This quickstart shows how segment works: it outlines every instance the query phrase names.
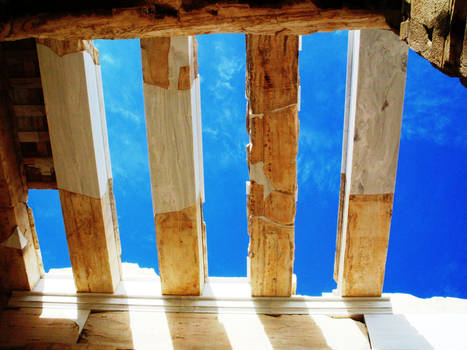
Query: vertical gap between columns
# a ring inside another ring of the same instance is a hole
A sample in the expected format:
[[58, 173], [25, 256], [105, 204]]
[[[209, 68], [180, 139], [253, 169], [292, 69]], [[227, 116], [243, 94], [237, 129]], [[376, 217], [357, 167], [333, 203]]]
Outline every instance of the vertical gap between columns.
[[299, 59], [299, 67], [301, 87], [301, 109], [299, 113], [300, 127], [299, 149], [297, 161], [298, 175], [298, 197], [295, 227], [295, 255], [294, 272], [297, 276], [297, 294], [320, 295], [325, 291], [331, 291], [336, 285], [333, 279], [333, 273], [338, 213], [342, 143], [342, 129], [344, 117], [347, 51], [347, 31], [337, 31], [330, 33], [318, 33], [302, 37], [302, 48]]
[[58, 190], [29, 190], [28, 199], [28, 206], [31, 207], [33, 215], [44, 267], [46, 274], [50, 269], [65, 268], [71, 268], [71, 264], [69, 254], [66, 237], [59, 195]]
[[198, 52], [201, 93], [205, 195], [206, 201], [203, 206], [203, 213], [206, 224], [208, 253], [209, 276], [246, 276], [247, 267], [246, 262], [249, 238], [247, 230], [245, 182], [249, 179], [246, 158], [245, 147], [249, 141], [245, 126], [246, 114], [245, 83], [245, 36], [239, 34], [197, 35], [199, 47]]
[[[95, 40], [93, 44], [99, 49], [107, 127], [113, 180], [113, 185], [122, 251], [121, 262], [136, 264], [140, 267], [151, 268], [158, 272], [158, 264], [156, 244], [155, 227], [152, 205], [145, 120], [141, 58], [139, 40]], [[127, 276], [125, 271], [137, 272], [124, 264], [123, 277]]]

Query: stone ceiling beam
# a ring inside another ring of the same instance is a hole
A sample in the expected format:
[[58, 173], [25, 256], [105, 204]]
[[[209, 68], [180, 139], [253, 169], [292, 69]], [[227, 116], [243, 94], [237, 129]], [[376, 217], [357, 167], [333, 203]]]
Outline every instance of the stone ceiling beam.
[[247, 153], [250, 181], [247, 185], [247, 204], [248, 232], [250, 236], [249, 254], [249, 273], [253, 296], [290, 296], [293, 292], [294, 228], [296, 205], [298, 135], [299, 131], [298, 112], [299, 85], [298, 66], [299, 37], [284, 35], [269, 36], [261, 35], [246, 35], [247, 63], [247, 78], [246, 85], [248, 102], [247, 113], [247, 130], [250, 137]]
[[392, 211], [402, 118], [408, 47], [391, 32], [382, 30], [350, 31], [349, 42], [346, 99], [342, 162], [341, 187], [335, 267], [335, 278], [338, 283], [338, 290], [341, 296], [380, 296], [382, 292]]
[[182, 295], [201, 295], [207, 274], [206, 231], [202, 213], [202, 204], [204, 197], [200, 91], [197, 58], [197, 43], [195, 37], [161, 37], [159, 38], [141, 39], [142, 63], [144, 86], [144, 94], [153, 204], [155, 220], [159, 267], [163, 294]]
[[112, 186], [112, 178], [100, 68], [97, 51], [91, 42], [83, 41], [38, 40], [37, 48], [53, 158], [70, 256], [76, 287], [79, 292], [114, 292], [118, 286], [121, 278], [121, 252], [116, 212]]

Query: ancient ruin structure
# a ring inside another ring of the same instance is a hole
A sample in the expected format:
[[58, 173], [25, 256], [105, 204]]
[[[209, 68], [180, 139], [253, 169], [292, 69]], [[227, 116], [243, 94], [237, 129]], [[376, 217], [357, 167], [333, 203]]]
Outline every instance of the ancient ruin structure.
[[[467, 316], [467, 302], [459, 300], [419, 300], [410, 296], [382, 294], [400, 138], [408, 46], [431, 62], [436, 68], [467, 85], [467, 52], [466, 3], [460, 0], [352, 1], [221, 1], [157, 0], [40, 2], [0, 0], [0, 294], [0, 348], [54, 349], [59, 348], [198, 348], [435, 349], [465, 349]], [[349, 29], [345, 120], [334, 278], [338, 284], [335, 294], [312, 297], [294, 295], [297, 281], [293, 273], [297, 172], [299, 88], [298, 66], [299, 34]], [[195, 34], [246, 33], [248, 162], [250, 179], [247, 188], [248, 232], [250, 236], [248, 278], [208, 278], [205, 227], [202, 212], [204, 194], [200, 94]], [[113, 191], [99, 55], [91, 40], [96, 39], [140, 38], [151, 179], [160, 277], [122, 263], [117, 216]], [[27, 204], [28, 189], [55, 189], [59, 190], [72, 268], [45, 275], [32, 212]]]

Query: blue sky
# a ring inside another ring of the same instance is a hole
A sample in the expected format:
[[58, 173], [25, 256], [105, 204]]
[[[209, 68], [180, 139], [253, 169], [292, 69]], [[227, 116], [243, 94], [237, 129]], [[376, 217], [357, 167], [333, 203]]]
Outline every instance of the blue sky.
[[[443, 75], [411, 50], [409, 56], [400, 152], [384, 292], [406, 292], [422, 297], [445, 295], [467, 298], [467, 90], [455, 79]], [[300, 54], [301, 99], [298, 174], [299, 191], [296, 220], [296, 250], [294, 271], [298, 278], [297, 293], [317, 295], [334, 289], [333, 272], [338, 203], [347, 49], [347, 31], [312, 35], [303, 37], [303, 48]], [[245, 184], [248, 178], [245, 148], [248, 138], [245, 126], [245, 41], [243, 35], [211, 35], [198, 37], [206, 201], [204, 210], [207, 232], [209, 271], [210, 276], [245, 276], [248, 241]], [[122, 260], [157, 269], [157, 255], [151, 197], [145, 124], [139, 40], [95, 41], [100, 52], [114, 184], [122, 247]], [[29, 205], [33, 207], [45, 269], [70, 266], [58, 195], [56, 191], [32, 190], [29, 197]]]

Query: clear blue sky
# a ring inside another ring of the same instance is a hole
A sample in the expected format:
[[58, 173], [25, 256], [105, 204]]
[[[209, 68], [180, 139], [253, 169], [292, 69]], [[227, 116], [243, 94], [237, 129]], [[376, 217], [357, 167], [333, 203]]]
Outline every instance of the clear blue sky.
[[[384, 292], [406, 292], [422, 297], [441, 295], [467, 298], [467, 90], [456, 79], [445, 76], [411, 50], [409, 56], [400, 152]], [[303, 36], [303, 48], [300, 55], [301, 99], [298, 169], [299, 194], [296, 219], [296, 247], [294, 271], [298, 279], [298, 294], [318, 295], [334, 289], [333, 272], [338, 203], [347, 49], [347, 31]], [[203, 140], [206, 198], [204, 212], [207, 229], [209, 272], [210, 276], [245, 276], [247, 250], [249, 238], [247, 232], [245, 183], [248, 179], [245, 146], [249, 141], [245, 126], [245, 40], [243, 35], [198, 36], [203, 128]], [[114, 183], [123, 255], [122, 260], [157, 269], [157, 255], [151, 197], [145, 125], [140, 49], [138, 40], [95, 41], [100, 52]], [[70, 266], [58, 195], [56, 191], [30, 191], [29, 202], [34, 211], [45, 269]]]

